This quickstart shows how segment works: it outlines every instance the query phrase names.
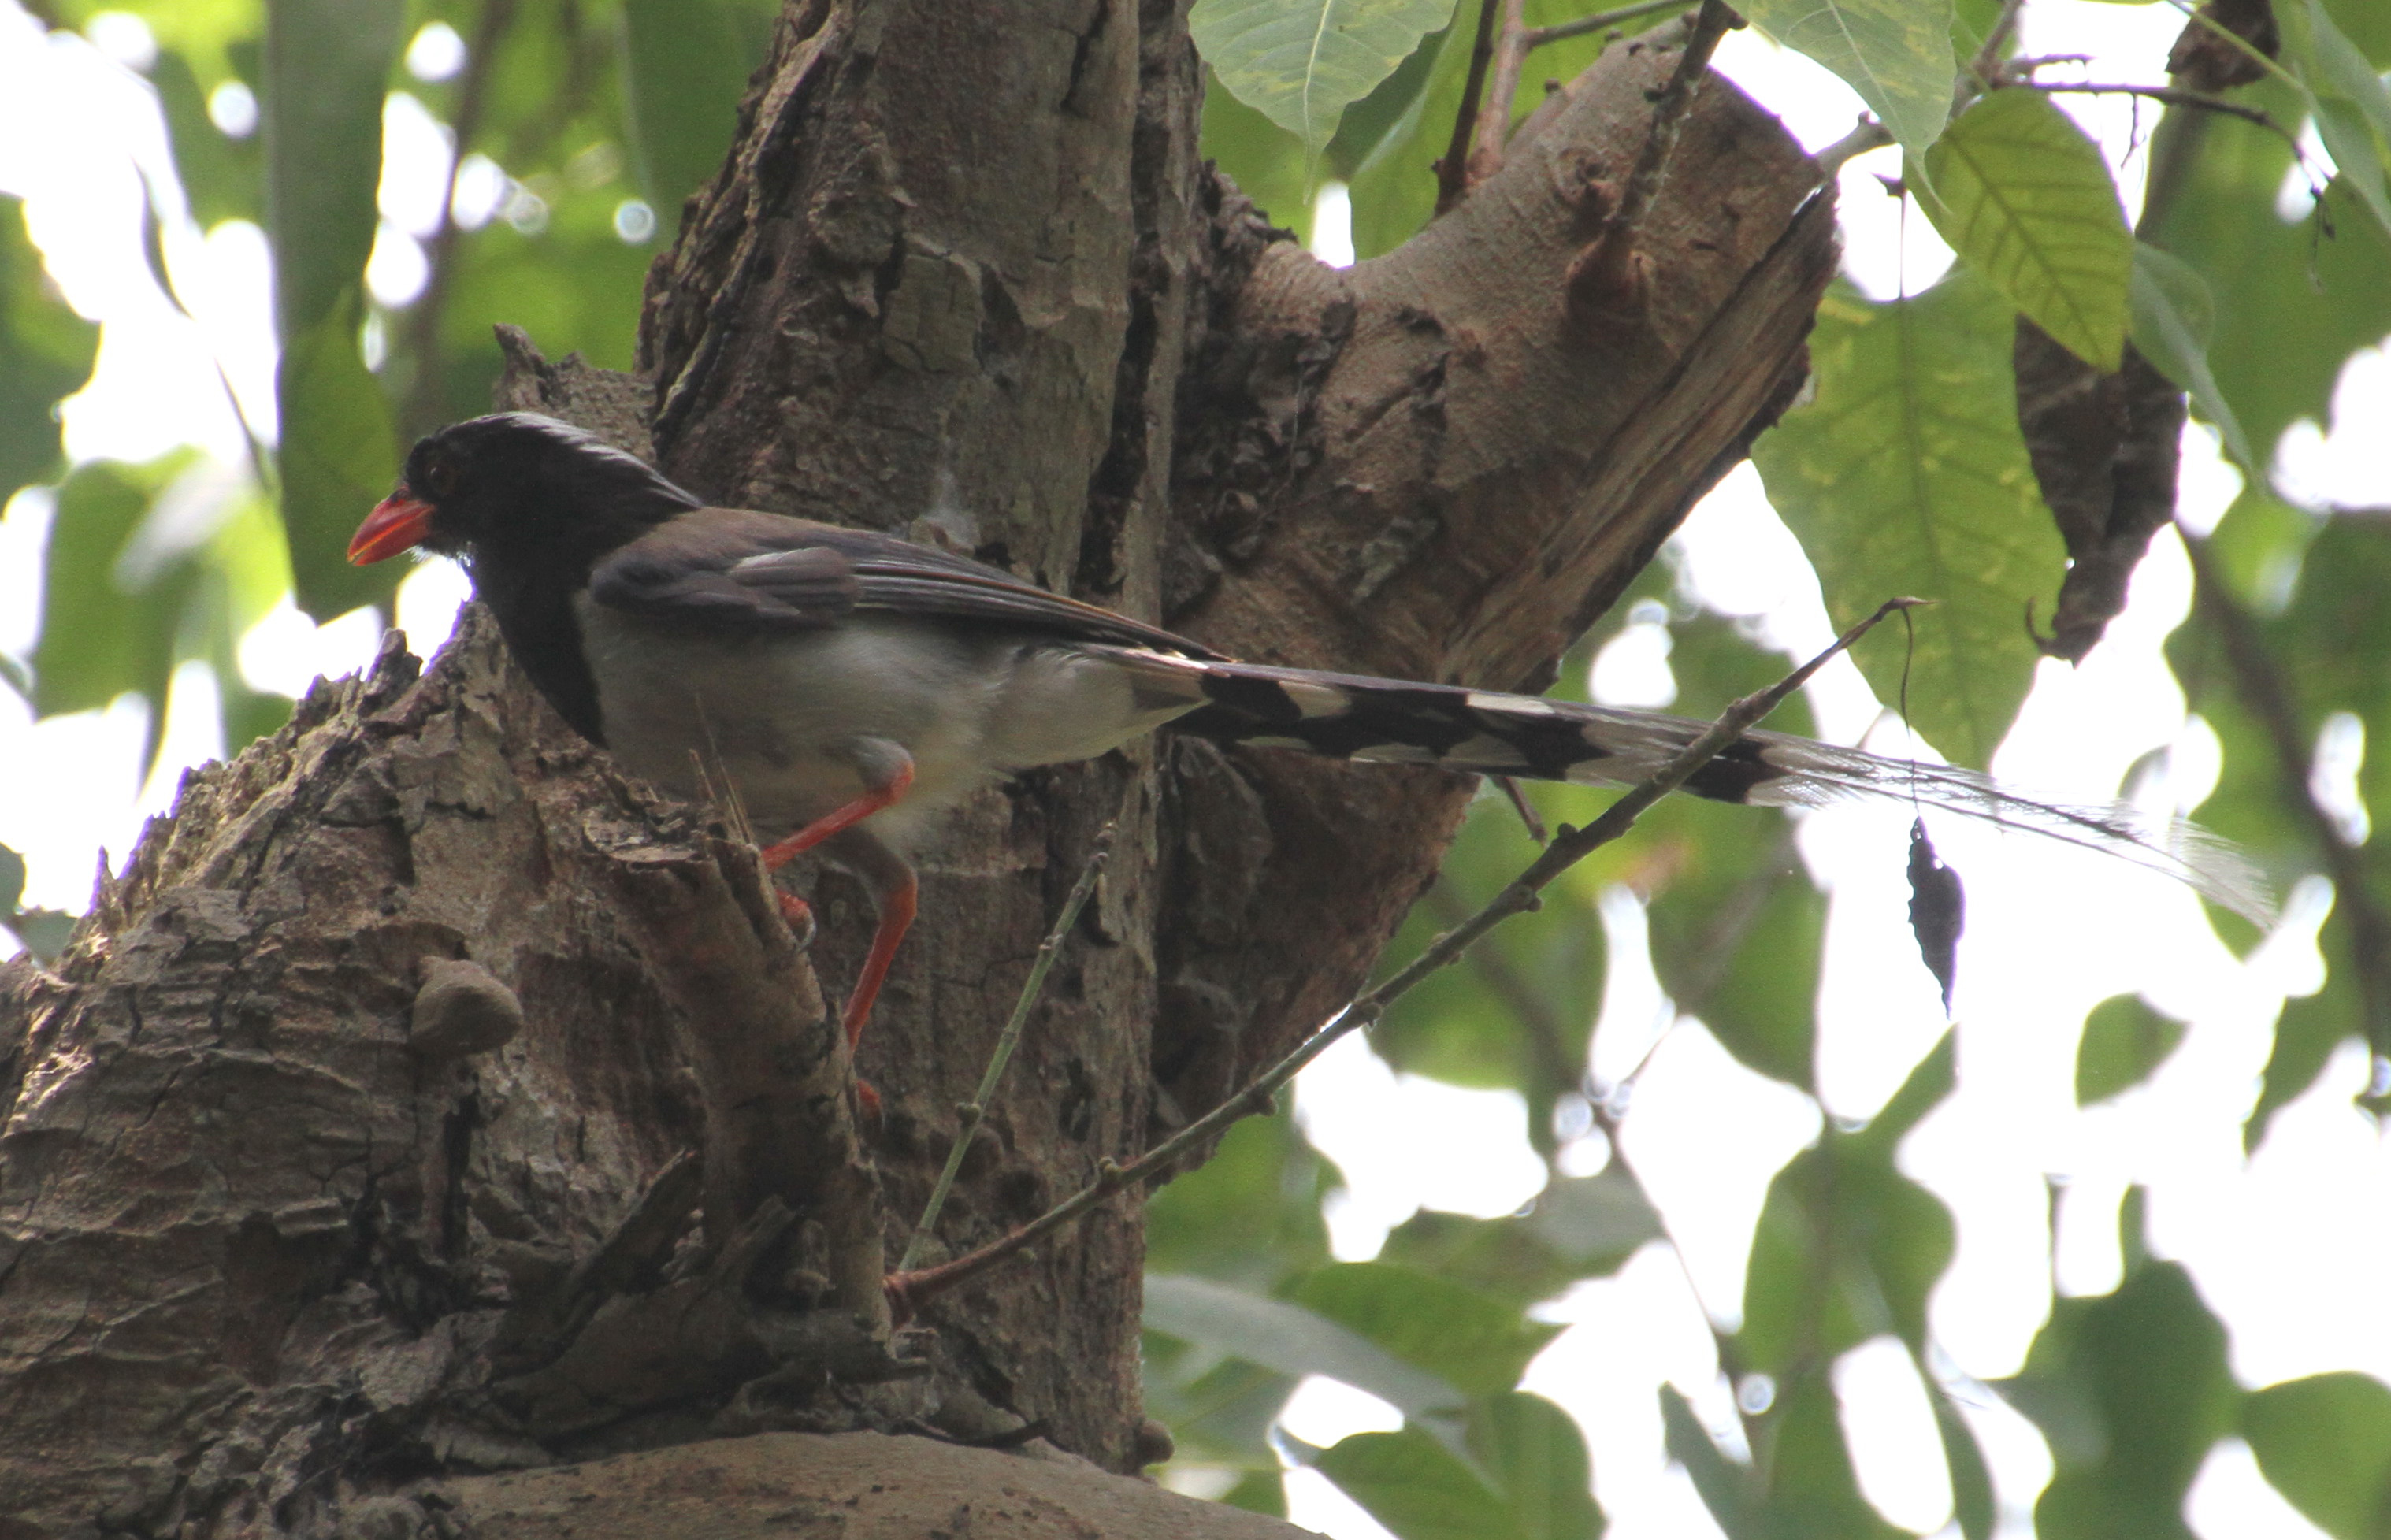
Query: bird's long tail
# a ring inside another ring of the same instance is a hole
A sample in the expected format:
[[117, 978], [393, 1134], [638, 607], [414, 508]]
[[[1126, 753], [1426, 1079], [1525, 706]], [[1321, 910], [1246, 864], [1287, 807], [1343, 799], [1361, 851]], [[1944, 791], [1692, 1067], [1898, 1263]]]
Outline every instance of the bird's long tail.
[[[1708, 723], [1648, 711], [1601, 707], [1521, 695], [1221, 661], [1171, 659], [1172, 669], [1193, 672], [1204, 703], [1170, 723], [1172, 730], [1220, 741], [1294, 749], [1359, 761], [1429, 764], [1458, 770], [1593, 784], [1631, 784], [1647, 777], [1707, 729]], [[2184, 819], [2153, 816], [2125, 803], [2074, 805], [2027, 796], [1966, 769], [1887, 758], [1782, 733], [1752, 730], [1696, 773], [1685, 789], [1714, 800], [1758, 805], [1813, 806], [1859, 797], [1920, 804], [2110, 854], [2183, 882], [2213, 901], [2264, 924], [2274, 912], [2267, 884], [2236, 848]]]

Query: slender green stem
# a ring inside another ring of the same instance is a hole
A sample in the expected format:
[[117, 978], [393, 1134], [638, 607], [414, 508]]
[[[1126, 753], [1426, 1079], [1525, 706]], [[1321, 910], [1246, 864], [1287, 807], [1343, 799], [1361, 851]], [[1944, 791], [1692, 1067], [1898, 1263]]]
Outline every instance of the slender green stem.
[[1047, 936], [1038, 949], [1013, 1011], [998, 1041], [972, 1101], [963, 1106], [956, 1139], [898, 1267], [899, 1274], [912, 1270], [934, 1230], [966, 1153], [984, 1119], [1003, 1074], [1021, 1040], [1029, 1015], [1062, 945], [1092, 895], [1107, 861], [1117, 824], [1108, 822], [1096, 836], [1092, 851]]

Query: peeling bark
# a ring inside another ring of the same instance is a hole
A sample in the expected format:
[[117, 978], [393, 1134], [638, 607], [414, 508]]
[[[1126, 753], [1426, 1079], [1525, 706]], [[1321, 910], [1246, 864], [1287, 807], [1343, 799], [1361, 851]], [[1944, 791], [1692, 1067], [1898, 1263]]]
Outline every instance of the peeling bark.
[[[923, 913], [859, 1055], [885, 1115], [861, 1127], [816, 977], [842, 990], [859, 961], [871, 906], [845, 875], [811, 874], [821, 938], [801, 952], [777, 919], [750, 854], [706, 812], [655, 803], [552, 718], [475, 621], [425, 674], [391, 650], [368, 679], [318, 689], [283, 733], [192, 778], [48, 974], [19, 958], [0, 974], [1, 1536], [483, 1533], [502, 1507], [492, 1473], [637, 1450], [645, 1482], [715, 1481], [728, 1434], [866, 1429], [1024, 1447], [1088, 1484], [1066, 1508], [1156, 1456], [1137, 1394], [1140, 1218], [1126, 1201], [891, 1332], [875, 1285], [901, 1246], [1049, 918], [1105, 820], [1121, 821], [1115, 861], [1062, 958], [940, 1228], [950, 1251], [991, 1240], [1218, 1100], [1347, 997], [1435, 864], [1471, 787], [1451, 776], [1167, 744], [1025, 777], [962, 809], [922, 860]], [[1268, 660], [1531, 689], [1790, 397], [1835, 243], [1818, 173], [1767, 116], [1716, 77], [1694, 98], [1664, 189], [1637, 230], [1638, 304], [1591, 317], [1567, 296], [1676, 57], [1665, 37], [1616, 47], [1513, 139], [1500, 172], [1402, 251], [1340, 273], [1302, 254], [1196, 157], [1199, 71], [1175, 0], [961, 6], [947, 0], [792, 0], [725, 168], [651, 276], [638, 379], [545, 362], [517, 336], [500, 398], [585, 421], [713, 499], [898, 530]], [[787, 1491], [827, 1501], [875, 1481], [796, 1441]], [[885, 1443], [924, 1473], [1001, 1457], [914, 1437]], [[1122, 1519], [1115, 1534], [1191, 1534], [1170, 1516]], [[678, 1533], [634, 1504], [609, 1534]]]

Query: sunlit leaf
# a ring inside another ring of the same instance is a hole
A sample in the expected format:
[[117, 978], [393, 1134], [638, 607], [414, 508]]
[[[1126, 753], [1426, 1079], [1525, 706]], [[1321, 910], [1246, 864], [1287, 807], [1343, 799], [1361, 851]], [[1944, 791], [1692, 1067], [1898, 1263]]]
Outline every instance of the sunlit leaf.
[[2101, 151], [2046, 95], [2026, 89], [1988, 92], [1962, 113], [1925, 156], [1932, 188], [1920, 201], [1946, 240], [2011, 304], [2079, 357], [2106, 372], [2119, 368], [2126, 323], [2134, 243]]
[[1738, 6], [1748, 19], [1777, 41], [1832, 71], [1853, 87], [1899, 143], [1913, 154], [1921, 154], [1942, 131], [1949, 113], [1958, 65], [1952, 51], [1953, 13], [1949, 0], [1760, 0]]
[[[278, 324], [286, 348], [312, 331], [356, 289], [376, 235], [384, 88], [398, 53], [401, 0], [278, 0], [267, 12], [261, 120], [266, 162], [268, 230], [274, 248]], [[287, 393], [279, 397], [286, 427], [294, 403]]]
[[0, 196], [0, 505], [22, 486], [49, 479], [62, 469], [61, 432], [56, 410], [58, 400], [78, 391], [90, 375], [97, 346], [98, 326], [82, 319], [49, 288], [40, 253], [27, 237], [20, 200]]
[[[2257, 462], [2269, 460], [2282, 430], [2301, 416], [2325, 422], [2343, 364], [2352, 352], [2391, 334], [2391, 288], [2381, 276], [2391, 269], [2391, 241], [2349, 189], [2337, 188], [2326, 197], [2331, 233], [2314, 218], [2287, 223], [2275, 213], [2275, 197], [2291, 165], [2291, 150], [2280, 136], [2238, 120], [2213, 116], [2204, 123], [2200, 151], [2183, 170], [2181, 184], [2147, 222], [2142, 236], [2196, 270], [2217, 299], [2206, 356], [2219, 394], [2229, 404]], [[2276, 91], [2277, 104], [2290, 110], [2290, 92]]]
[[390, 490], [398, 470], [398, 452], [388, 406], [356, 349], [357, 299], [354, 290], [348, 299], [287, 344], [278, 365], [278, 395], [282, 404], [280, 455], [282, 509], [298, 604], [320, 622], [387, 595], [397, 576], [388, 566], [355, 568], [344, 557], [349, 537], [368, 510]]
[[1882, 625], [1855, 649], [1855, 658], [1880, 700], [1893, 705], [1906, 690], [1912, 724], [1954, 761], [1982, 768], [2006, 732], [2030, 684], [2039, 656], [2023, 623], [2030, 601], [2049, 615], [2065, 557], [2043, 502], [2014, 416], [2008, 305], [1979, 278], [1960, 270], [1919, 297], [1877, 304], [1839, 288], [1822, 304], [1811, 344], [1816, 395], [1762, 438], [1753, 454], [1773, 504], [1800, 538], [1817, 572], [1831, 618], [1846, 627], [1897, 594], [1932, 600], [1931, 607], [1909, 613], [1917, 642], [1911, 654], [1905, 625]]
[[1353, 1262], [1318, 1268], [1293, 1283], [1286, 1298], [1343, 1326], [1473, 1396], [1513, 1389], [1530, 1361], [1560, 1332], [1560, 1326], [1526, 1320], [1519, 1306], [1413, 1268], [1380, 1262]]
[[1317, 156], [1329, 141], [1344, 110], [1391, 75], [1426, 35], [1447, 25], [1455, 0], [1198, 0], [1188, 15], [1189, 31], [1217, 83], [1302, 141], [1308, 155]]
[[2372, 1376], [2342, 1371], [2281, 1383], [2249, 1395], [2242, 1403], [2241, 1427], [2268, 1481], [2311, 1521], [2338, 1540], [2375, 1540], [2391, 1532], [2391, 1390]]
[[1516, 1392], [1473, 1404], [1466, 1436], [1476, 1470], [1438, 1440], [1414, 1425], [1396, 1432], [1351, 1435], [1320, 1455], [1313, 1464], [1402, 1540], [1592, 1540], [1603, 1531], [1602, 1518], [1588, 1491], [1589, 1469], [1583, 1437], [1566, 1413], [1540, 1397]]
[[1952, 1257], [1955, 1227], [1942, 1201], [1897, 1171], [1894, 1159], [1902, 1135], [1949, 1093], [1953, 1078], [1953, 1039], [1947, 1035], [1870, 1124], [1855, 1132], [1829, 1128], [1817, 1145], [1795, 1157], [1772, 1181], [1752, 1247], [1746, 1283], [1744, 1325], [1737, 1340], [1748, 1366], [1782, 1377], [1815, 1367], [1878, 1335], [1895, 1334], [1919, 1353], [1925, 1350], [1927, 1297]]
[[2114, 1293], [2097, 1299], [2060, 1299], [2032, 1349], [2023, 1374], [1999, 1388], [2042, 1429], [2060, 1469], [2035, 1508], [2036, 1531], [2041, 1540], [2191, 1540], [2182, 1515], [2184, 1497], [2215, 1440], [2233, 1427], [2239, 1395], [2224, 1359], [2225, 1333], [2178, 1264], [2143, 1261]]
[[2174, 255], [2145, 243], [2136, 243], [2129, 295], [2129, 333], [2139, 351], [2176, 385], [2190, 394], [2195, 412], [2217, 427], [2229, 457], [2248, 474], [2264, 472], [2245, 434], [2210, 366], [2207, 350], [2214, 327], [2215, 300], [2199, 274]]
[[1463, 1392], [1439, 1376], [1406, 1362], [1358, 1334], [1301, 1305], [1258, 1296], [1209, 1280], [1177, 1275], [1148, 1275], [1145, 1284], [1146, 1327], [1289, 1375], [1321, 1374], [1376, 1394], [1409, 1415], [1459, 1406]]
[[162, 546], [154, 538], [137, 545], [158, 495], [191, 466], [194, 455], [183, 450], [145, 466], [101, 460], [80, 467], [60, 485], [45, 561], [44, 622], [34, 651], [35, 710], [42, 716], [102, 707], [126, 691], [142, 694], [151, 705], [150, 733], [154, 741], [175, 657], [175, 644], [197, 574], [186, 552]]
[[1776, 1403], [1754, 1428], [1755, 1461], [1767, 1471], [1764, 1495], [1752, 1516], [1756, 1534], [1788, 1540], [1896, 1540], [1907, 1533], [1890, 1524], [1875, 1510], [1859, 1489], [1842, 1427], [1838, 1404], [1824, 1363], [1779, 1380]]
[[1595, 1176], [1553, 1180], [1522, 1214], [1483, 1220], [1424, 1209], [1390, 1231], [1378, 1260], [1419, 1268], [1520, 1307], [1556, 1296], [1576, 1279], [1610, 1274], [1640, 1247], [1662, 1235], [1659, 1216], [1631, 1173], [1616, 1162]]
[[2100, 1003], [2087, 1016], [2078, 1049], [2075, 1074], [2075, 1097], [2081, 1106], [2106, 1099], [2145, 1081], [2180, 1045], [2187, 1029], [2184, 1023], [2158, 1014], [2138, 994], [2120, 994]]
[[181, 52], [162, 50], [149, 72], [166, 122], [177, 176], [185, 191], [194, 221], [204, 230], [227, 218], [261, 219], [263, 213], [263, 159], [257, 132], [237, 140], [218, 129], [208, 113], [208, 91], [190, 61]]

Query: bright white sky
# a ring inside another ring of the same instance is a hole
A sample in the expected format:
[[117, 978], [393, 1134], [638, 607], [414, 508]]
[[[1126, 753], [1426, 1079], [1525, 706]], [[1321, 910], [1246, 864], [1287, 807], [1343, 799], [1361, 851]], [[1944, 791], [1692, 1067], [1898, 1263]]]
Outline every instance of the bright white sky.
[[[2278, 933], [2243, 962], [2219, 945], [2191, 894], [2122, 863], [1946, 820], [1935, 837], [1969, 885], [1957, 1007], [1962, 1047], [1959, 1089], [1904, 1145], [1904, 1166], [1958, 1214], [1959, 1255], [1936, 1294], [1934, 1321], [1954, 1382], [2013, 1373], [2059, 1288], [2096, 1294], [2117, 1278], [2116, 1205], [2130, 1184], [2150, 1188], [2155, 1249], [2186, 1262], [2231, 1330], [2234, 1369], [2251, 1386], [2341, 1366], [2391, 1376], [2391, 1321], [2378, 1306], [2391, 1249], [2391, 1207], [2385, 1142], [2349, 1106], [2367, 1065], [2346, 1053], [2246, 1161], [2238, 1144], [2281, 997], [2318, 986], [2322, 893], [2294, 893]], [[1729, 1403], [1704, 1318], [1733, 1324], [1750, 1234], [1769, 1177], [1821, 1127], [1816, 1105], [1734, 1064], [1698, 1021], [1675, 1016], [1643, 962], [1641, 907], [1622, 891], [1601, 907], [1620, 966], [1600, 1004], [1593, 1068], [1608, 1084], [1651, 1053], [1625, 1122], [1626, 1155], [1667, 1214], [1678, 1249], [1657, 1244], [1549, 1309], [1569, 1329], [1532, 1367], [1527, 1386], [1568, 1405], [1588, 1430], [1600, 1495], [1618, 1540], [1717, 1534], [1684, 1476], [1662, 1454], [1655, 1387], [1673, 1380], [1723, 1428]], [[164, 245], [197, 322], [180, 317], [148, 279], [137, 251], [138, 165], [174, 197], [155, 102], [136, 75], [147, 31], [120, 16], [81, 39], [51, 40], [8, 0], [0, 0], [0, 189], [24, 196], [33, 234], [71, 304], [106, 326], [96, 380], [65, 408], [72, 457], [145, 459], [187, 442], [237, 467], [242, 440], [218, 369], [262, 436], [272, 437], [269, 261], [259, 232], [238, 223], [203, 234], [170, 208]], [[1338, 1256], [1365, 1259], [1418, 1206], [1492, 1216], [1515, 1210], [1541, 1187], [1518, 1098], [1397, 1076], [1353, 1041], [1306, 1072], [1298, 1106], [1311, 1137], [1349, 1177], [1329, 1215]], [[177, 677], [160, 774], [136, 785], [139, 705], [33, 723], [21, 702], [0, 691], [0, 840], [29, 857], [28, 903], [83, 909], [99, 850], [120, 861], [144, 817], [167, 808], [181, 768], [219, 753], [213, 678], [197, 665]], [[1942, 1030], [1942, 1011], [1906, 928], [1906, 809], [1836, 809], [1807, 817], [1800, 848], [1833, 899], [1820, 1003], [1822, 1081], [1835, 1116], [1872, 1113]], [[2105, 800], [2138, 755], [2171, 744], [2176, 804], [2194, 807], [2215, 779], [2216, 742], [2185, 710], [2158, 649], [2189, 607], [2181, 546], [2164, 535], [2135, 580], [2132, 607], [2081, 670], [2049, 663], [1996, 770], [2063, 799]], [[1746, 466], [1700, 506], [1671, 550], [1692, 591], [1804, 655], [1830, 636], [1814, 579]], [[1866, 1490], [1892, 1521], [1923, 1534], [1947, 1526], [1950, 1495], [1921, 1386], [1900, 1352], [1879, 1343], [1849, 1355], [1837, 1376]], [[2089, 1112], [2072, 1106], [2074, 1044], [2088, 1007], [2134, 989], [2192, 1026], [2184, 1044], [2150, 1084]], [[447, 169], [446, 133], [408, 97], [391, 106], [375, 291], [396, 303], [420, 283], [420, 232]], [[1896, 163], [1883, 151], [1845, 169], [1842, 212], [1851, 277], [1880, 296], [1931, 284], [1950, 254], [1874, 180]], [[2180, 17], [2169, 7], [2033, 0], [2023, 49], [2096, 55], [2098, 78], [2154, 81]], [[1832, 77], [1747, 32], [1729, 35], [1719, 63], [1816, 148], [1848, 131], [1860, 104]], [[369, 658], [380, 623], [364, 612], [318, 628], [286, 608], [242, 646], [250, 683], [291, 693]], [[2314, 503], [2391, 501], [2391, 463], [2381, 443], [2326, 424], [2297, 427], [2279, 450], [2278, 484]], [[2201, 1473], [2189, 1519], [2206, 1540], [2319, 1535], [2265, 1484], [2244, 1445], [2224, 1443]], [[0, 650], [27, 657], [38, 628], [38, 571], [51, 502], [27, 491], [0, 520]], [[2050, 1461], [2032, 1426], [1984, 1396], [1977, 1416], [2012, 1534], [2021, 1534]], [[1596, 692], [1616, 704], [1665, 705], [1672, 692], [1662, 628], [1633, 624], [1596, 664]], [[1400, 1419], [1376, 1398], [1316, 1378], [1301, 1387], [1284, 1422], [1312, 1443]], [[398, 619], [424, 651], [445, 635], [464, 581], [435, 562], [402, 589]], [[1812, 690], [1823, 733], [1855, 743], [1879, 716], [1855, 668], [1839, 663]], [[2369, 349], [2344, 371], [2333, 422], [2391, 421], [2391, 353]], [[2219, 517], [2239, 484], [2198, 429], [2188, 435], [2183, 511], [2198, 526]], [[1323, 1480], [1293, 1473], [1294, 1518], [1346, 1540], [1385, 1534]], [[2126, 103], [2060, 97], [2107, 145], [2136, 207], [2142, 167]], [[467, 162], [471, 218], [526, 216], [495, 166]], [[433, 28], [408, 56], [421, 79], [454, 72], [459, 45]], [[1338, 188], [1319, 215], [1321, 254], [1350, 261]], [[1569, 1153], [1570, 1170], [1590, 1172], [1610, 1158], [1598, 1134]], [[2063, 1182], [2054, 1262], [2046, 1177]], [[223, 99], [218, 121], [236, 124], [254, 104]], [[1908, 752], [1897, 727], [1875, 745]]]

